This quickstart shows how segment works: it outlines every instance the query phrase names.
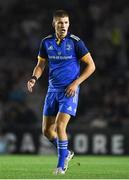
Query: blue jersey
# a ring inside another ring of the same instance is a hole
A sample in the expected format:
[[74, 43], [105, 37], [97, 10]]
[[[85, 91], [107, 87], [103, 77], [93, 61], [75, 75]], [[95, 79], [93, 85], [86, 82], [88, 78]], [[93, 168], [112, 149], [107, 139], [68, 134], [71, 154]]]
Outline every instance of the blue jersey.
[[51, 35], [48, 36], [41, 41], [40, 49], [39, 52], [38, 56], [39, 56], [48, 60], [49, 70], [49, 84], [48, 91], [51, 92], [57, 92], [64, 91], [69, 84], [79, 77], [80, 73], [80, 63], [79, 59], [88, 53], [88, 49], [87, 48], [82, 40], [76, 36], [72, 34], [68, 33], [66, 37], [58, 44], [57, 41], [55, 34]]

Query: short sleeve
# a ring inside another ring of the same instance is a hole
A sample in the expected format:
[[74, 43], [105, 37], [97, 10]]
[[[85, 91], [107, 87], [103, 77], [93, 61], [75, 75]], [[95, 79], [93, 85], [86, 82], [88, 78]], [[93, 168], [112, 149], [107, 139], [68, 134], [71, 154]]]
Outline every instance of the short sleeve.
[[75, 46], [76, 50], [76, 54], [79, 59], [81, 58], [89, 52], [88, 48], [86, 46], [82, 40], [80, 40], [76, 42], [76, 48]]
[[45, 41], [43, 39], [40, 44], [40, 46], [38, 56], [42, 58], [47, 58], [47, 54], [45, 46]]

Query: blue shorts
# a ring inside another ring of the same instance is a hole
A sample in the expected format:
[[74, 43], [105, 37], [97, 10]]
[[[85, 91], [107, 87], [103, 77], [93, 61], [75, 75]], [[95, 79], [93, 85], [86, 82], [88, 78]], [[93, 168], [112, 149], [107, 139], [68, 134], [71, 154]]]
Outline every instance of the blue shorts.
[[74, 116], [76, 115], [77, 108], [78, 102], [79, 89], [78, 89], [74, 96], [68, 97], [65, 95], [65, 92], [48, 92], [46, 96], [45, 101], [43, 112], [43, 115], [48, 116], [56, 116], [58, 112], [66, 113], [71, 115]]

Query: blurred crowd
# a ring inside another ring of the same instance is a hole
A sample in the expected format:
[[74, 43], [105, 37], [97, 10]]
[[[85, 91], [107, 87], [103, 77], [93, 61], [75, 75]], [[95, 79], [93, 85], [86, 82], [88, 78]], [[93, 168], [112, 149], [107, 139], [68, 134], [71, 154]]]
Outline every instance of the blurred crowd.
[[71, 17], [71, 24], [70, 31], [81, 38], [86, 44], [91, 53], [96, 65], [96, 71], [93, 76], [81, 85], [80, 97], [77, 116], [72, 120], [71, 124], [75, 126], [84, 124], [85, 127], [96, 128], [124, 128], [129, 127], [129, 74], [129, 45], [128, 41], [129, 37], [129, 11], [128, 0], [123, 0], [115, 1], [110, 0], [106, 1], [98, 0], [69, 0], [49, 0], [45, 1], [39, 0], [6, 0], [4, 1], [0, 1], [0, 18], [1, 22], [0, 35], [0, 103], [0, 130], [18, 127], [21, 128], [27, 128], [40, 127], [41, 125], [43, 103], [47, 87], [47, 80], [48, 68], [46, 68], [44, 75], [41, 77], [36, 86], [33, 93], [28, 93], [26, 86], [27, 81], [30, 77], [33, 69], [37, 62], [37, 57], [39, 45], [42, 38], [53, 32], [51, 24], [52, 20], [52, 12], [57, 9], [64, 9], [68, 11]]

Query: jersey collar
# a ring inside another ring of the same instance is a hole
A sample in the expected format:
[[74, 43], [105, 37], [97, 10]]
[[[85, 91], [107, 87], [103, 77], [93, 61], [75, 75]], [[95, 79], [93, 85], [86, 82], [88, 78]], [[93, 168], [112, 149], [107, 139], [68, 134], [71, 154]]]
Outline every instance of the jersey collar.
[[[69, 37], [70, 36], [70, 32], [68, 32], [66, 36], [62, 39], [62, 41]], [[58, 40], [55, 33], [54, 32], [54, 37], [56, 41]]]

